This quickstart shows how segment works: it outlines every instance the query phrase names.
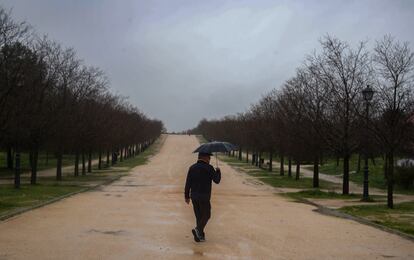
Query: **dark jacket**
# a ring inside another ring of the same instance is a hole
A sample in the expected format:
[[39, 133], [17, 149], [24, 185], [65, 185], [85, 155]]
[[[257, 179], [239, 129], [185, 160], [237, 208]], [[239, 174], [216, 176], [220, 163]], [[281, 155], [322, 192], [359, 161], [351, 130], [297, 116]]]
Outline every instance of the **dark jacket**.
[[221, 177], [221, 172], [216, 170], [209, 164], [201, 160], [198, 160], [197, 163], [193, 164], [189, 169], [186, 180], [185, 189], [185, 197], [186, 199], [190, 198], [194, 200], [210, 200], [211, 196], [212, 180], [217, 184], [220, 183]]

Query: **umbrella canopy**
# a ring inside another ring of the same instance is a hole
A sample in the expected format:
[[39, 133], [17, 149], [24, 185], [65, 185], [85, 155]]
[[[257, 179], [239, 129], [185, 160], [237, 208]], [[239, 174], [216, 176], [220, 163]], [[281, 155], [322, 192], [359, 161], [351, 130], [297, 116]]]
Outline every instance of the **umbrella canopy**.
[[213, 141], [214, 142], [205, 143], [199, 146], [194, 152], [195, 153], [206, 153], [211, 154], [217, 152], [229, 152], [233, 150], [236, 150], [236, 146], [235, 146], [232, 144], [227, 142], [223, 142]]

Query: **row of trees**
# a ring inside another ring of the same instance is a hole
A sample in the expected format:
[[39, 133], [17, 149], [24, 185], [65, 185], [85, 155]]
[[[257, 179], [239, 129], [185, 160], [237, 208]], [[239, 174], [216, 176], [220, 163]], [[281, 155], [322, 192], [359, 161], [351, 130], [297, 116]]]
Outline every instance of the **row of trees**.
[[[393, 208], [394, 171], [395, 157], [399, 155], [406, 155], [413, 152], [414, 95], [414, 55], [407, 43], [402, 43], [387, 35], [376, 42], [372, 51], [368, 50], [367, 42], [360, 42], [355, 48], [346, 42], [330, 36], [323, 37], [320, 42], [321, 48], [305, 58], [302, 66], [297, 69], [296, 75], [285, 82], [281, 87], [263, 96], [261, 100], [244, 113], [215, 120], [202, 120], [192, 132], [203, 135], [208, 139], [229, 141], [240, 146], [239, 158], [243, 150], [248, 155], [251, 150], [254, 155], [253, 160], [258, 160], [262, 152], [268, 152], [271, 162], [273, 154], [278, 154], [281, 163], [280, 174], [284, 174], [284, 159], [289, 158], [289, 174], [292, 160], [297, 163], [297, 178], [299, 178], [300, 163], [304, 161], [312, 161], [314, 166], [313, 187], [319, 187], [319, 164], [324, 156], [343, 158], [343, 194], [349, 194], [349, 163], [352, 153], [368, 154], [371, 158], [382, 154], [385, 159], [385, 167], [384, 171], [388, 189], [388, 207]], [[369, 85], [376, 91], [370, 105], [370, 112], [367, 116], [362, 91]]]
[[[98, 68], [86, 65], [82, 60], [78, 58], [74, 49], [62, 47], [59, 43], [36, 34], [27, 23], [14, 21], [10, 13], [0, 7], [0, 145], [7, 154], [7, 167], [15, 170], [15, 186], [20, 187], [20, 154], [27, 151], [30, 155], [31, 175], [31, 183], [36, 184], [38, 155], [40, 151], [52, 151], [57, 158], [56, 179], [62, 180], [62, 154], [75, 154], [75, 176], [79, 174], [78, 164], [81, 156], [85, 165], [85, 156], [89, 157], [88, 171], [91, 171], [91, 161], [92, 153], [99, 153], [99, 167], [102, 167], [102, 156], [106, 154], [107, 164], [112, 153], [129, 156], [138, 152], [159, 136], [163, 128], [162, 122], [150, 119], [121, 97], [111, 94], [108, 81], [104, 73]], [[84, 166], [81, 173], [85, 173]]]

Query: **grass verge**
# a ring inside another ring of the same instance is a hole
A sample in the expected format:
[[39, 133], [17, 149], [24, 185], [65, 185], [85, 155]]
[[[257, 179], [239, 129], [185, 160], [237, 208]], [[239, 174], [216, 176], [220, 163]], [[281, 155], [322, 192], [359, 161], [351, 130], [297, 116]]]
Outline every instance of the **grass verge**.
[[[386, 190], [386, 181], [384, 175], [384, 170], [383, 168], [384, 162], [382, 158], [375, 158], [375, 165], [372, 160], [369, 160], [369, 183], [370, 187]], [[350, 181], [362, 185], [364, 176], [363, 169], [363, 161], [361, 161], [361, 166], [358, 172], [358, 156], [354, 154], [350, 159]], [[343, 167], [343, 159], [339, 160], [338, 166], [335, 159], [328, 159], [324, 164], [320, 166], [320, 172], [324, 174], [333, 175], [342, 175]], [[414, 189], [407, 189], [400, 186], [399, 187], [396, 183], [395, 188], [395, 192], [403, 194], [414, 194]], [[307, 166], [306, 169], [313, 170], [312, 166]]]
[[206, 138], [202, 135], [196, 135], [196, 137], [201, 145], [202, 144], [203, 144], [208, 142]]
[[166, 136], [162, 135], [161, 137], [157, 139], [154, 143], [143, 152], [138, 155], [138, 156], [121, 161], [123, 162], [119, 162], [114, 166], [119, 167], [124, 167], [128, 169], [128, 170], [140, 165], [146, 164], [151, 156], [157, 153], [160, 149], [164, 142], [166, 138]]
[[39, 184], [37, 185], [22, 185], [20, 189], [16, 189], [11, 185], [2, 185], [0, 188], [0, 215], [3, 215], [8, 212], [14, 210], [21, 208], [26, 208], [54, 198], [62, 196], [66, 194], [76, 192], [85, 188], [79, 185], [61, 185]]
[[[240, 161], [237, 157], [232, 157], [220, 155], [220, 160], [227, 163], [232, 166], [243, 171], [249, 175], [257, 178], [261, 181], [274, 187], [282, 188], [286, 188], [307, 189], [312, 188], [313, 184], [312, 178], [301, 177], [298, 181], [293, 177], [288, 177], [287, 175], [281, 176], [278, 173], [280, 168], [273, 168], [273, 172], [269, 172], [267, 169], [259, 168], [244, 161]], [[319, 182], [321, 190], [322, 189], [332, 190], [339, 187], [339, 185], [334, 183], [323, 180], [320, 180]]]
[[390, 209], [385, 205], [372, 205], [350, 206], [344, 207], [338, 210], [348, 214], [366, 219], [380, 225], [382, 225], [392, 229], [395, 229], [407, 234], [414, 235], [414, 202], [406, 202], [402, 203], [396, 204], [394, 209]]
[[[304, 190], [297, 192], [292, 192], [284, 193], [283, 195], [290, 198], [297, 200], [299, 200], [303, 198], [324, 199], [329, 199], [350, 200], [359, 200], [363, 197], [362, 196], [361, 194], [356, 194], [350, 193], [352, 194], [345, 195], [332, 191], [325, 191], [318, 189], [306, 189], [308, 190]], [[373, 202], [385, 199], [385, 196], [375, 195], [371, 195], [372, 202]]]

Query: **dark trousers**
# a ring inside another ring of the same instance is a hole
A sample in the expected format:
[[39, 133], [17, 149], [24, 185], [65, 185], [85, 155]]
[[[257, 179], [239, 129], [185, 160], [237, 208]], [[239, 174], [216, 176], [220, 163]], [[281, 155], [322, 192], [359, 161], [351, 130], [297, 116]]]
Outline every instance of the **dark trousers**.
[[204, 229], [211, 215], [211, 205], [209, 200], [192, 200], [193, 207], [196, 219], [197, 228], [204, 236]]

